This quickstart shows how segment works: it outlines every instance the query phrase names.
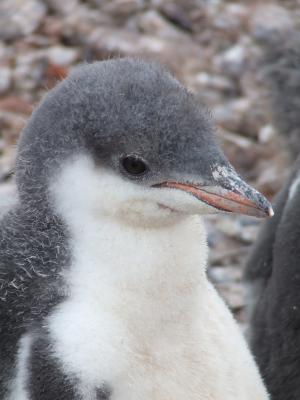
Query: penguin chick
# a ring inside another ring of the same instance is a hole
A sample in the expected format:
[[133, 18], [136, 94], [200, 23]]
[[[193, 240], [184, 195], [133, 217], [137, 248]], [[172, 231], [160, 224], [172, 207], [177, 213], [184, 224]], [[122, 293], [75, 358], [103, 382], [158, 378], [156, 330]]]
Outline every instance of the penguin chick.
[[138, 400], [142, 399], [173, 400], [264, 400], [268, 397], [256, 366], [232, 316], [206, 277], [207, 252], [206, 237], [200, 215], [218, 211], [239, 212], [260, 217], [272, 214], [271, 206], [264, 197], [246, 184], [236, 173], [215, 143], [212, 123], [191, 94], [158, 65], [132, 59], [123, 59], [101, 62], [80, 67], [48, 94], [33, 114], [21, 136], [18, 149], [16, 175], [19, 202], [2, 220], [0, 228], [0, 316], [1, 322], [0, 359], [0, 398], [7, 400]]

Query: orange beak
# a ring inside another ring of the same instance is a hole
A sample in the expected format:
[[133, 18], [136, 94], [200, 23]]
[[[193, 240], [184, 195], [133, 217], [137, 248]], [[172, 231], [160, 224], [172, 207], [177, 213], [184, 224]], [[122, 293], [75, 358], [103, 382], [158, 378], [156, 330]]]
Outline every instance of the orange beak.
[[262, 218], [267, 217], [272, 217], [274, 214], [272, 207], [268, 200], [262, 195], [239, 178], [233, 186], [229, 189], [218, 184], [214, 186], [198, 186], [191, 184], [181, 183], [173, 181], [167, 181], [154, 185], [154, 187], [169, 188], [185, 191], [203, 202], [219, 210], [227, 212], [231, 212], [253, 216]]

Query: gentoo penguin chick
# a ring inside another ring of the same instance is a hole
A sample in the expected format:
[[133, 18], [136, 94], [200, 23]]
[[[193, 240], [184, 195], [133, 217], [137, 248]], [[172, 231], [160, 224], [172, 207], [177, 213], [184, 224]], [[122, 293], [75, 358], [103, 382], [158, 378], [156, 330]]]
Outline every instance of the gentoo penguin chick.
[[201, 109], [194, 97], [166, 72], [156, 65], [132, 59], [122, 59], [102, 62], [81, 67], [49, 93], [33, 114], [20, 139], [16, 167], [19, 203], [2, 219], [0, 233], [0, 273], [1, 285], [0, 398], [7, 400], [183, 400], [262, 400], [268, 397], [256, 366], [231, 314], [206, 278], [207, 246], [201, 215], [221, 210], [259, 216], [271, 215], [272, 210], [265, 198], [249, 186], [237, 175], [215, 143], [211, 121]]
[[300, 398], [300, 275], [299, 267], [300, 253], [300, 216], [299, 212], [300, 196], [300, 157], [299, 157], [289, 180], [277, 197], [275, 208], [275, 217], [264, 225], [254, 246], [247, 265], [247, 280], [256, 304], [252, 313], [252, 321], [250, 329], [250, 335], [251, 345], [268, 388], [273, 400], [294, 400]]

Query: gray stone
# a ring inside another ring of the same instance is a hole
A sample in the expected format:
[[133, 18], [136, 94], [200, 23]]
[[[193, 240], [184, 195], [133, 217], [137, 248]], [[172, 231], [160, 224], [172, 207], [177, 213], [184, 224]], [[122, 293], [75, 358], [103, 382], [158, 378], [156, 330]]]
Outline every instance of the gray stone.
[[17, 200], [17, 194], [15, 186], [12, 182], [8, 182], [6, 183], [2, 183], [0, 187], [0, 217], [5, 214], [8, 210], [16, 204]]
[[165, 38], [160, 36], [156, 36], [148, 34], [140, 34], [123, 29], [112, 29], [103, 27], [96, 30], [91, 34], [88, 41], [89, 45], [96, 57], [102, 58], [116, 56], [141, 56], [157, 60], [165, 64], [176, 73], [179, 78], [184, 71], [187, 78], [188, 72], [193, 66], [193, 63], [197, 63], [198, 69], [201, 58], [201, 49], [192, 41], [184, 37], [176, 38]]
[[46, 6], [41, 2], [37, 0], [2, 0], [0, 3], [0, 39], [7, 40], [11, 40], [23, 36], [28, 35], [37, 29], [46, 13]]
[[228, 74], [235, 76], [241, 76], [245, 67], [247, 59], [247, 51], [246, 46], [239, 43], [231, 47], [224, 52], [219, 60], [219, 68]]
[[63, 15], [67, 15], [73, 12], [79, 5], [79, 1], [77, 0], [44, 0], [50, 10]]
[[209, 74], [211, 73], [204, 72], [200, 72], [202, 73], [198, 73], [195, 77], [195, 82], [204, 87], [208, 88], [212, 88], [224, 91], [232, 89], [232, 84], [230, 80], [225, 77], [221, 75]]
[[147, 12], [140, 14], [137, 20], [137, 23], [140, 29], [145, 33], [157, 35], [168, 38], [168, 37], [172, 38], [176, 38], [181, 36], [184, 34], [179, 30], [175, 26], [171, 24], [164, 18], [155, 10], [148, 10]]
[[234, 311], [243, 308], [245, 305], [245, 288], [242, 283], [230, 282], [224, 282], [216, 284], [216, 288], [230, 308]]
[[10, 68], [6, 66], [0, 66], [0, 95], [1, 95], [8, 91], [11, 85], [12, 79], [12, 72]]
[[45, 55], [51, 63], [62, 66], [67, 66], [73, 63], [77, 60], [79, 53], [78, 49], [62, 46], [53, 46], [48, 49], [45, 53]]
[[257, 3], [257, 5], [254, 9], [250, 23], [250, 29], [252, 34], [256, 39], [265, 41], [274, 40], [274, 35], [275, 35], [283, 31], [288, 31], [293, 28], [294, 22], [290, 14], [286, 8], [277, 4], [261, 4]]

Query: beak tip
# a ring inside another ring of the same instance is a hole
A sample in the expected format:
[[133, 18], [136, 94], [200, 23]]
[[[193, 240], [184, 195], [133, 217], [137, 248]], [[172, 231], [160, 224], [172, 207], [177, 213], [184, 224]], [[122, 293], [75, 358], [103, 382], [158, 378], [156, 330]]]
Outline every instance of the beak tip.
[[275, 213], [274, 212], [272, 207], [270, 205], [267, 212], [267, 216], [269, 217], [273, 217]]

